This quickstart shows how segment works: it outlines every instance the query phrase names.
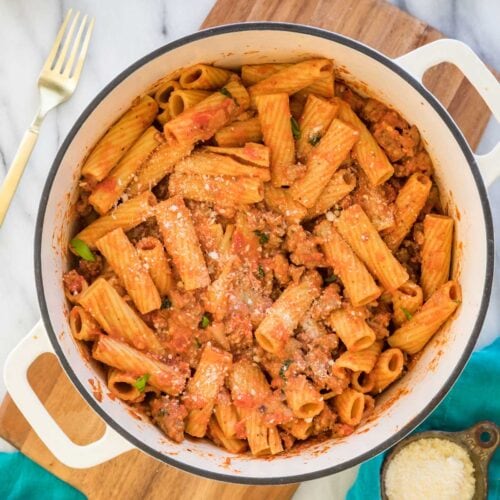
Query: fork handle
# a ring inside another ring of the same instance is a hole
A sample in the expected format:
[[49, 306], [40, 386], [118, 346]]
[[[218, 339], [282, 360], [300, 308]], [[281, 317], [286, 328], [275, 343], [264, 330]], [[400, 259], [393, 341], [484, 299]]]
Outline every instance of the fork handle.
[[5, 178], [0, 188], [0, 227], [4, 220], [15, 192], [38, 138], [39, 133], [38, 129], [32, 126], [25, 132], [17, 151]]

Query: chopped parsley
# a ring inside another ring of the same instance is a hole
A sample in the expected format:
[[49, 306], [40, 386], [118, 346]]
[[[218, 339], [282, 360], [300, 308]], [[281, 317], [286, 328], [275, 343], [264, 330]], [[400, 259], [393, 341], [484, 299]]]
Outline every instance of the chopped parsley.
[[324, 281], [326, 284], [330, 284], [335, 282], [337, 281], [337, 277], [333, 274], [328, 276], [324, 279]]
[[289, 359], [288, 359], [284, 361], [283, 364], [280, 369], [279, 374], [282, 379], [285, 379], [286, 377], [286, 372], [293, 361]]
[[293, 136], [295, 140], [298, 140], [300, 138], [301, 134], [300, 127], [296, 119], [292, 116], [290, 120], [291, 122], [291, 127]]
[[225, 96], [234, 100], [234, 98], [230, 92], [229, 90], [224, 87], [223, 87], [218, 91]]
[[162, 309], [169, 309], [172, 307], [172, 303], [170, 299], [168, 297], [164, 297], [162, 301], [161, 308]]
[[202, 345], [202, 343], [200, 341], [196, 336], [194, 339], [197, 349], [198, 347], [199, 349]]
[[150, 375], [149, 374], [145, 374], [137, 378], [133, 385], [142, 393], [145, 389], [147, 383], [150, 377]]
[[71, 246], [78, 255], [85, 260], [93, 262], [96, 260], [93, 253], [85, 242], [77, 238], [73, 238], [70, 243]]
[[412, 315], [406, 308], [402, 307], [401, 308], [401, 309], [405, 316], [407, 320], [411, 320], [413, 316]]
[[311, 135], [310, 136], [308, 140], [309, 144], [313, 145], [311, 146], [316, 146], [319, 142], [321, 138], [321, 134], [319, 133], [315, 133]]
[[265, 277], [265, 273], [264, 268], [260, 265], [258, 266], [258, 270], [256, 274], [256, 275], [259, 279], [263, 279]]
[[211, 320], [207, 314], [204, 314], [201, 319], [198, 326], [202, 329], [206, 329], [211, 323]]
[[259, 230], [255, 230], [254, 233], [259, 239], [259, 243], [262, 245], [266, 244], [269, 240], [269, 235]]

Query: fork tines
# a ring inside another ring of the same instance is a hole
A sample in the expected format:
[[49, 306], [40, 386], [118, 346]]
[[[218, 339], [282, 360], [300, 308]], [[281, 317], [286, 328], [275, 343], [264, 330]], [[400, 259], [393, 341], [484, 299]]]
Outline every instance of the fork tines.
[[[78, 79], [85, 59], [93, 27], [94, 23], [94, 19], [84, 15], [80, 21], [80, 11], [73, 15], [72, 9], [70, 8], [59, 31], [42, 71], [48, 71], [59, 74], [67, 78]], [[78, 30], [74, 38], [74, 32], [79, 24]], [[71, 46], [69, 57], [67, 55]]]

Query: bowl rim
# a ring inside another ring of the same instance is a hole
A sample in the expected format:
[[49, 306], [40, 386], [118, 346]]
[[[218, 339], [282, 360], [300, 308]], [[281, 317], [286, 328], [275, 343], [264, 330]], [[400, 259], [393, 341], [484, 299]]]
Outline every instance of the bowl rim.
[[[462, 133], [448, 112], [434, 96], [424, 86], [393, 60], [361, 42], [340, 34], [308, 25], [278, 22], [242, 22], [205, 29], [175, 40], [153, 51], [134, 62], [108, 83], [86, 107], [74, 124], [60, 147], [49, 171], [41, 197], [36, 223], [34, 246], [34, 261], [36, 289], [43, 322], [53, 348], [65, 372], [87, 403], [112, 429], [140, 450], [167, 464], [187, 472], [211, 479], [233, 483], [255, 485], [290, 484], [314, 479], [334, 474], [362, 463], [392, 447], [418, 426], [445, 397], [466, 365], [475, 345], [483, 324], [490, 298], [493, 276], [494, 243], [492, 218], [486, 191], [475, 157]], [[480, 196], [486, 231], [486, 274], [481, 302], [473, 329], [465, 349], [458, 362], [438, 393], [413, 419], [387, 440], [352, 459], [337, 465], [290, 476], [259, 477], [209, 471], [193, 466], [161, 453], [135, 437], [113, 419], [93, 397], [77, 376], [68, 361], [58, 341], [58, 337], [51, 324], [44, 292], [41, 255], [43, 227], [48, 200], [56, 174], [69, 146], [83, 124], [94, 110], [116, 86], [142, 66], [160, 56], [186, 44], [215, 36], [244, 31], [282, 31], [318, 37], [341, 44], [358, 51], [389, 68], [414, 88], [435, 110], [447, 126], [466, 158]]]

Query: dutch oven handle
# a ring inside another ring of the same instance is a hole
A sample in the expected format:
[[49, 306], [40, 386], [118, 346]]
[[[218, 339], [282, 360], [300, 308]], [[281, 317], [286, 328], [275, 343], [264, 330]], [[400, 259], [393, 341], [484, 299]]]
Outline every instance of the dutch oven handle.
[[38, 436], [57, 459], [64, 464], [73, 468], [86, 468], [94, 466], [109, 460], [133, 448], [133, 446], [107, 425], [102, 437], [87, 445], [78, 445], [71, 440], [56, 423], [33, 390], [28, 380], [27, 374], [32, 363], [42, 354], [54, 352], [42, 322], [40, 320], [26, 337], [21, 341], [9, 355], [4, 366], [4, 380], [10, 396]]
[[[500, 124], [500, 85], [494, 76], [469, 46], [457, 40], [449, 39], [441, 39], [416, 49], [394, 60], [421, 83], [424, 74], [428, 69], [440, 63], [447, 62], [452, 63], [460, 69], [484, 100], [496, 119]], [[479, 166], [484, 182], [488, 188], [500, 175], [500, 142], [486, 155], [475, 155], [476, 161]]]

